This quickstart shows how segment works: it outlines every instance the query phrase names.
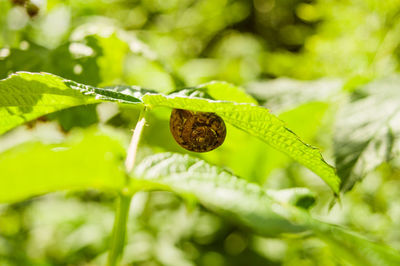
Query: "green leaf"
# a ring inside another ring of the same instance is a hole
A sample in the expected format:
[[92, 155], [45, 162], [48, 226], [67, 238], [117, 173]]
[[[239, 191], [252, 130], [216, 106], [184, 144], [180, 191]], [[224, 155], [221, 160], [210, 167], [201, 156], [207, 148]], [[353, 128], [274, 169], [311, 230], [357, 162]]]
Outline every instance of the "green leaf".
[[339, 181], [333, 168], [323, 160], [319, 150], [301, 141], [292, 131], [287, 128], [284, 123], [266, 109], [247, 102], [254, 101], [238, 88], [225, 83], [213, 83], [203, 86], [207, 92], [217, 97], [222, 97], [221, 91], [230, 92], [230, 99], [236, 99], [242, 103], [223, 101], [216, 101], [178, 94], [167, 96], [160, 94], [152, 94], [147, 90], [132, 86], [117, 86], [102, 89], [84, 85], [49, 74], [26, 73], [20, 72], [0, 82], [0, 123], [0, 134], [18, 125], [46, 114], [70, 107], [104, 101], [114, 101], [137, 104], [142, 102], [151, 106], [162, 106], [192, 110], [218, 113], [225, 121], [257, 137], [306, 166], [318, 175], [331, 187], [334, 192], [338, 194]]
[[285, 126], [284, 122], [270, 113], [268, 109], [251, 104], [222, 101], [216, 101], [198, 98], [189, 98], [175, 95], [167, 96], [156, 94], [145, 94], [142, 99], [145, 104], [152, 106], [160, 106], [206, 112], [214, 112], [221, 116], [225, 121], [259, 138], [278, 150], [283, 152], [304, 165], [321, 177], [331, 188], [337, 194], [339, 190], [340, 179], [336, 175], [334, 168], [324, 161], [318, 149], [305, 143], [296, 135]]
[[335, 251], [340, 249], [340, 255], [345, 255], [344, 259], [358, 265], [400, 265], [400, 255], [394, 250], [384, 245], [374, 243], [344, 228], [319, 221], [311, 217], [309, 213], [292, 205], [296, 200], [311, 196], [308, 192], [301, 189], [277, 191], [266, 191], [259, 186], [238, 178], [232, 174], [218, 167], [210, 165], [202, 160], [185, 155], [168, 153], [163, 153], [147, 157], [137, 166], [132, 177], [132, 190], [142, 189], [153, 190], [169, 190], [185, 196], [192, 195], [205, 206], [223, 215], [227, 215], [232, 219], [236, 219], [259, 234], [267, 236], [275, 236], [286, 233], [297, 233], [309, 230], [333, 247]]
[[381, 164], [400, 154], [400, 108], [399, 104], [400, 100], [400, 76], [398, 76], [374, 82], [359, 90], [353, 94], [353, 99], [343, 107], [338, 115], [335, 132], [334, 145], [337, 169], [342, 182], [341, 190], [346, 191], [351, 189], [357, 181], [361, 180], [365, 175], [372, 171]]
[[66, 141], [61, 144], [44, 144], [39, 142], [23, 144], [13, 148], [0, 154], [0, 202], [13, 202], [22, 200], [29, 197], [59, 190], [75, 190], [92, 188], [105, 189], [118, 189], [122, 187], [125, 180], [125, 176], [123, 164], [125, 153], [124, 149], [117, 137], [113, 137], [95, 128], [84, 133], [76, 133], [70, 136]]
[[153, 190], [158, 189], [169, 190], [177, 193], [194, 195], [199, 201], [207, 207], [220, 213], [237, 217], [240, 221], [254, 230], [264, 235], [275, 236], [283, 233], [304, 231], [306, 228], [289, 222], [285, 216], [285, 210], [280, 206], [274, 206], [274, 202], [270, 196], [262, 189], [258, 185], [250, 183], [242, 179], [237, 178], [230, 173], [218, 167], [210, 165], [202, 160], [185, 155], [167, 153], [163, 153], [147, 157], [135, 169], [132, 184], [135, 189], [148, 189]]
[[103, 101], [118, 101], [122, 103], [140, 103], [141, 101], [136, 97], [132, 95], [136, 93], [141, 95], [141, 91], [133, 91], [134, 87], [118, 87], [106, 89], [101, 89], [80, 84], [51, 74], [43, 73], [35, 73], [19, 72], [0, 81], [0, 134], [19, 125], [41, 116], [47, 114], [70, 107], [95, 103]]

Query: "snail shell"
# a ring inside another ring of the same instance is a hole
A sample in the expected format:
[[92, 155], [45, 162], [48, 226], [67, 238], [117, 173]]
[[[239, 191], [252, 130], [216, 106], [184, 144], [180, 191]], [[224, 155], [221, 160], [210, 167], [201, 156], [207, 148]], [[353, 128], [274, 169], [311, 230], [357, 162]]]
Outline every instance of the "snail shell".
[[221, 117], [220, 117], [214, 113], [204, 112], [198, 112], [180, 109], [173, 109], [170, 118], [170, 129], [173, 136], [177, 143], [182, 147], [190, 151], [199, 152], [208, 152], [220, 146], [224, 141], [226, 134], [226, 129], [225, 124]]

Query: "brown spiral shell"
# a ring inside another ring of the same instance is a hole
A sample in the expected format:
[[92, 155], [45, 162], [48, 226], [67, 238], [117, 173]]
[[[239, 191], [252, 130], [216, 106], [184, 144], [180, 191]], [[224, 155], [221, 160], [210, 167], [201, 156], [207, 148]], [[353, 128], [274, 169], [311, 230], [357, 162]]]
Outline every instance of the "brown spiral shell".
[[208, 152], [220, 146], [224, 142], [226, 134], [226, 129], [225, 124], [221, 117], [220, 117], [214, 113], [204, 112], [198, 112], [180, 109], [173, 109], [170, 118], [170, 129], [173, 136], [177, 143], [182, 147], [190, 151], [199, 152]]

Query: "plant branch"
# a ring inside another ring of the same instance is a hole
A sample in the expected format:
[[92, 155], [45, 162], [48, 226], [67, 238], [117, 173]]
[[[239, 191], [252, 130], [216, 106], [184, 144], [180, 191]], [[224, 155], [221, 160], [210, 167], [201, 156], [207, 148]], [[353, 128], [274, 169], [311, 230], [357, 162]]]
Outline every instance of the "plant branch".
[[112, 235], [111, 244], [110, 250], [108, 256], [108, 266], [113, 266], [117, 265], [122, 257], [125, 243], [125, 237], [126, 233], [128, 216], [129, 212], [130, 204], [132, 196], [129, 192], [127, 188], [129, 187], [129, 174], [133, 169], [135, 164], [136, 156], [140, 139], [144, 126], [146, 122], [145, 120], [146, 106], [141, 112], [137, 123], [132, 136], [130, 144], [127, 151], [127, 157], [125, 161], [126, 173], [127, 171], [126, 185], [119, 195], [118, 202]]

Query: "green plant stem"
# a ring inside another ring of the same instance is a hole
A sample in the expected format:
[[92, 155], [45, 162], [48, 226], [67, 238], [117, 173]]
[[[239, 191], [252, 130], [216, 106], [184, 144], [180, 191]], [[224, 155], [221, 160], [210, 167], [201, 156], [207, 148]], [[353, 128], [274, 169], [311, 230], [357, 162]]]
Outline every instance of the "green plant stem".
[[[129, 190], [129, 177], [127, 173], [126, 185], [119, 195], [118, 202], [112, 235], [111, 244], [108, 256], [108, 266], [113, 266], [117, 265], [122, 257], [125, 244], [125, 237], [126, 233], [128, 216], [129, 212], [130, 204], [132, 196]], [[128, 173], [132, 171], [134, 167], [139, 143], [140, 139], [144, 126], [146, 122], [145, 118], [146, 108], [144, 108], [141, 112], [137, 123], [133, 133], [129, 147], [127, 151], [127, 157], [125, 162], [126, 172]]]
[[125, 243], [125, 238], [130, 204], [131, 200], [131, 196], [121, 194], [118, 199], [118, 202], [116, 214], [113, 230], [111, 242], [111, 246], [108, 257], [108, 266], [114, 266], [118, 264], [122, 256]]

